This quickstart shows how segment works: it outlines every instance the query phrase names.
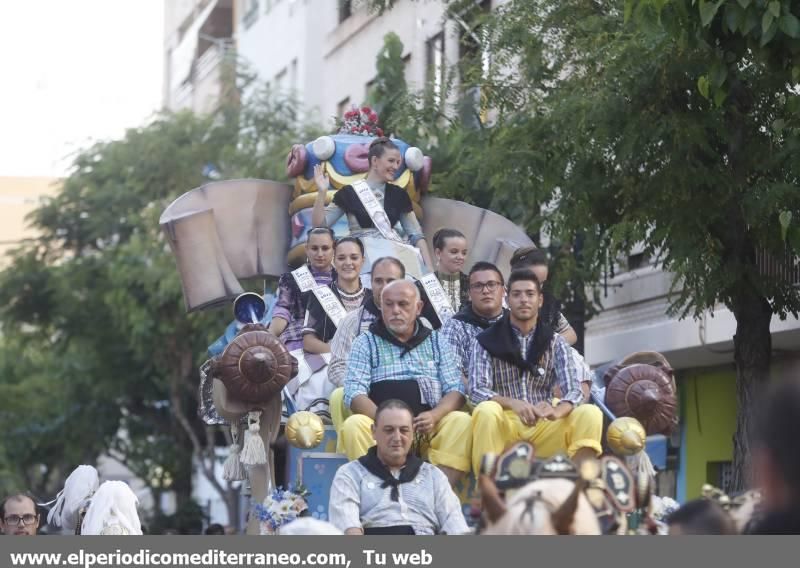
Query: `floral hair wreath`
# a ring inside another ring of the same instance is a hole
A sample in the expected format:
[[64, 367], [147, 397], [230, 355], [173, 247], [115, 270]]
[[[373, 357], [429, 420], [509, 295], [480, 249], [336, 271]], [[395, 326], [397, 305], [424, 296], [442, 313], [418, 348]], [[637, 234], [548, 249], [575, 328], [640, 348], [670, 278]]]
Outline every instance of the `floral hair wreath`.
[[378, 125], [379, 118], [377, 113], [369, 106], [358, 107], [354, 104], [350, 110], [344, 113], [338, 132], [340, 134], [348, 134], [366, 136], [383, 136], [384, 132]]

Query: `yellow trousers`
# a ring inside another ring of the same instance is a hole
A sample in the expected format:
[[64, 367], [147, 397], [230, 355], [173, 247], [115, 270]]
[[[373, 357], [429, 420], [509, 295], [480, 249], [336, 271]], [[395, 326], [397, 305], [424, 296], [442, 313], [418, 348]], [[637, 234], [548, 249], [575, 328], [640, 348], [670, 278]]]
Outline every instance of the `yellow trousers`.
[[592, 448], [599, 456], [602, 452], [601, 442], [603, 419], [602, 412], [595, 405], [585, 404], [574, 408], [570, 414], [564, 418], [552, 421], [540, 420], [533, 426], [524, 425], [518, 415], [510, 410], [505, 410], [495, 401], [486, 401], [481, 403], [473, 410], [472, 419], [473, 434], [472, 457], [474, 471], [479, 472], [482, 456], [487, 453], [500, 454], [511, 444], [518, 441], [527, 441], [534, 446], [536, 456], [546, 458], [565, 451], [571, 458], [580, 448]]
[[[424, 457], [433, 464], [452, 468], [464, 472], [469, 472], [472, 440], [472, 422], [469, 414], [459, 411], [454, 411], [449, 413], [438, 422], [432, 435], [421, 449]], [[349, 460], [355, 460], [366, 454], [375, 443], [372, 433], [373, 420], [365, 415], [353, 414], [343, 404], [343, 389], [339, 388], [333, 391], [330, 398], [330, 409], [332, 420], [337, 432], [337, 452], [346, 454]]]

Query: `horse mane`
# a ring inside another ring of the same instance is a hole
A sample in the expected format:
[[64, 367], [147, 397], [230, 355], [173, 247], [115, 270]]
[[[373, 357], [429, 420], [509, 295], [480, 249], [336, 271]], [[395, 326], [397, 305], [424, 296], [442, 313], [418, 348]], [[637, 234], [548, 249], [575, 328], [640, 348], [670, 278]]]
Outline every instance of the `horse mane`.
[[[541, 479], [527, 484], [509, 497], [506, 504], [506, 513], [495, 523], [490, 525], [483, 533], [490, 535], [554, 535], [558, 533], [552, 521], [552, 514], [570, 497], [575, 483], [566, 479]], [[584, 495], [580, 494], [569, 534], [582, 535], [601, 535], [600, 527], [593, 509]]]

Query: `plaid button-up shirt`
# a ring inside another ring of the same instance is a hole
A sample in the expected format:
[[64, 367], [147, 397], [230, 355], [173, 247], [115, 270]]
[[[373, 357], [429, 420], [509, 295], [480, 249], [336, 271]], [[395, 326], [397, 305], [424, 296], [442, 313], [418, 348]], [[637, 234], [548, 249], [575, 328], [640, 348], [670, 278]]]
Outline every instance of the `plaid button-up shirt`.
[[347, 363], [347, 370], [344, 382], [344, 404], [349, 408], [355, 396], [362, 395], [368, 396], [371, 384], [383, 381], [400, 380], [417, 380], [423, 404], [427, 404], [432, 408], [438, 404], [442, 397], [453, 391], [465, 394], [465, 389], [453, 354], [447, 341], [436, 331], [432, 331], [423, 342], [401, 357], [404, 349], [389, 342], [369, 331], [358, 336], [353, 343]]
[[363, 306], [347, 314], [340, 323], [330, 343], [331, 361], [328, 366], [328, 378], [331, 383], [337, 386], [342, 386], [346, 375], [347, 365], [347, 360], [355, 338], [368, 330], [370, 324], [377, 318]]
[[[553, 398], [553, 391], [556, 384], [560, 385], [563, 396], [560, 400], [570, 402], [576, 406], [582, 404], [583, 397], [580, 385], [581, 374], [577, 367], [569, 345], [560, 335], [554, 334], [549, 348], [540, 358], [538, 372], [534, 373], [492, 356], [484, 348], [477, 340], [473, 340], [469, 361], [469, 385], [470, 401], [475, 405], [499, 396], [521, 400], [534, 404], [545, 401], [550, 402]], [[528, 343], [533, 340], [534, 332], [524, 337], [516, 327], [511, 326], [524, 358], [527, 351]]]
[[[464, 379], [468, 384], [468, 368], [470, 353], [473, 341], [477, 335], [483, 331], [483, 328], [460, 320], [455, 318], [450, 318], [442, 327], [440, 331], [442, 336], [447, 339], [452, 349], [456, 356], [458, 368]], [[498, 316], [489, 320], [493, 323], [502, 318], [504, 312], [501, 312]]]

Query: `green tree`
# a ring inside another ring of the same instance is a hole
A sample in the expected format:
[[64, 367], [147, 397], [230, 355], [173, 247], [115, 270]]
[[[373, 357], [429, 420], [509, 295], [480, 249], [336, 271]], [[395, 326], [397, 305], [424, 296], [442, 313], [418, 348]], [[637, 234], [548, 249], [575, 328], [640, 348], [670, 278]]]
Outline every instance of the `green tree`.
[[[657, 0], [636, 2], [619, 0], [512, 0], [497, 8], [484, 24], [492, 55], [491, 73], [480, 83], [493, 116], [489, 127], [473, 128], [471, 137], [459, 126], [454, 129], [463, 142], [452, 170], [437, 173], [438, 189], [457, 195], [489, 196], [491, 207], [524, 224], [532, 235], [544, 224], [566, 248], [581, 240], [580, 271], [598, 280], [610, 261], [639, 241], [674, 276], [672, 314], [695, 317], [722, 304], [730, 309], [737, 321], [734, 343], [739, 411], [734, 444], [735, 488], [742, 488], [749, 454], [749, 434], [754, 403], [769, 376], [771, 352], [770, 322], [773, 316], [797, 315], [800, 299], [795, 284], [779, 273], [764, 270], [760, 259], [783, 260], [797, 253], [800, 242], [795, 235], [800, 199], [795, 153], [798, 143], [797, 46], [795, 21], [799, 2]], [[462, 1], [448, 2], [452, 14], [464, 8]], [[386, 1], [372, 3], [386, 9]]]
[[403, 59], [403, 44], [399, 37], [393, 32], [389, 32], [384, 37], [384, 43], [382, 48], [376, 56], [376, 75], [367, 95], [367, 102], [379, 115], [382, 126], [387, 135], [395, 132], [407, 119], [409, 112], [409, 95], [405, 77], [405, 65]]
[[0, 399], [13, 402], [0, 412], [0, 427], [10, 435], [0, 439], [0, 468], [11, 472], [14, 483], [52, 496], [68, 471], [81, 463], [93, 463], [102, 452], [117, 458], [150, 485], [158, 508], [158, 496], [167, 489], [175, 492], [179, 510], [190, 511], [193, 462], [227, 501], [230, 518], [237, 519], [237, 492], [218, 483], [213, 475], [217, 429], [207, 427], [197, 418], [199, 366], [211, 341], [220, 334], [230, 317], [224, 310], [185, 314], [178, 274], [170, 250], [158, 225], [159, 213], [177, 196], [208, 181], [203, 172], [217, 170], [222, 177], [284, 177], [284, 159], [292, 143], [317, 131], [305, 124], [295, 101], [261, 90], [240, 106], [225, 106], [212, 116], [200, 117], [188, 113], [162, 114], [144, 127], [129, 130], [122, 140], [99, 143], [79, 153], [59, 194], [33, 212], [30, 221], [41, 235], [14, 253], [9, 265], [0, 275], [0, 324], [3, 332], [0, 350]]

